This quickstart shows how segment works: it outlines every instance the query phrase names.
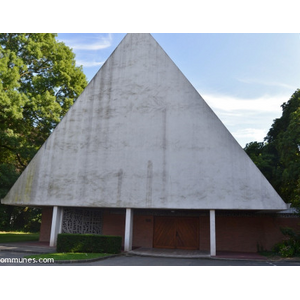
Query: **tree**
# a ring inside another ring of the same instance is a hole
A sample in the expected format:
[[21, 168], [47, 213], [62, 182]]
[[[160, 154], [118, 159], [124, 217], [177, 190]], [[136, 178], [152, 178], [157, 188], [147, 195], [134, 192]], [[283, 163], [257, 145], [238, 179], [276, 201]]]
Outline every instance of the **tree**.
[[288, 202], [295, 204], [296, 200], [299, 195], [297, 191], [300, 179], [300, 147], [299, 149], [300, 141], [300, 90], [298, 89], [292, 96], [288, 102], [283, 104], [282, 107], [283, 112], [281, 118], [275, 120], [265, 140], [274, 148], [277, 153], [278, 161], [279, 161], [278, 168], [280, 171], [276, 174], [281, 183], [280, 192], [283, 198]]
[[[246, 145], [244, 149], [249, 156], [256, 165], [264, 175], [271, 183], [273, 179], [273, 170], [274, 162], [276, 159], [275, 155], [270, 151], [268, 145], [264, 142], [251, 142], [247, 144]], [[273, 181], [273, 185], [274, 187], [274, 183]]]
[[[75, 67], [75, 54], [64, 43], [56, 41], [56, 34], [30, 33], [16, 34], [3, 32], [0, 36], [0, 198], [4, 197], [22, 171], [23, 171], [37, 151], [45, 141], [76, 99], [87, 85], [87, 81], [81, 67]], [[1, 205], [0, 209], [6, 213], [6, 217], [1, 219], [0, 225], [5, 226], [11, 218], [12, 213], [11, 209]], [[29, 209], [20, 210], [25, 213]]]
[[289, 101], [282, 104], [282, 116], [274, 121], [265, 139], [264, 143], [253, 142], [246, 145], [245, 150], [262, 172], [285, 201], [293, 204], [294, 207], [300, 207], [300, 90], [298, 89], [291, 97]]

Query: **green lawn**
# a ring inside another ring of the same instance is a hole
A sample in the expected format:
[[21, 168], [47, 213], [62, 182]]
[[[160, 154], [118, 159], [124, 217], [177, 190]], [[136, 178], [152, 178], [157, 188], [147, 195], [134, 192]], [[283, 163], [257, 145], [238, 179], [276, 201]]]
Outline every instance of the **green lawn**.
[[47, 254], [33, 255], [25, 256], [25, 258], [33, 258], [37, 259], [44, 258], [52, 258], [56, 261], [63, 260], [72, 260], [91, 259], [109, 256], [112, 254], [100, 253], [49, 253]]
[[39, 239], [39, 233], [34, 233], [16, 232], [6, 232], [0, 231], [0, 243], [11, 243], [15, 242], [34, 241], [38, 241]]

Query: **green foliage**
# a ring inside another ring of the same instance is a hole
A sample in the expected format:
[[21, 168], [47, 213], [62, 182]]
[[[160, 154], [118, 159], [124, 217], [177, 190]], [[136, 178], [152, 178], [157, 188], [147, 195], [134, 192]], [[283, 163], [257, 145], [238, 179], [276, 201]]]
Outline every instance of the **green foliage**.
[[273, 247], [273, 251], [283, 257], [287, 257], [298, 256], [300, 255], [300, 233], [296, 232], [292, 229], [288, 227], [286, 227], [280, 229], [282, 233], [285, 237], [285, 240], [277, 244]]
[[76, 252], [99, 253], [111, 253], [115, 254], [120, 253], [121, 249], [122, 238], [118, 236], [110, 236], [87, 234], [58, 234], [57, 243], [57, 252]]
[[17, 232], [0, 232], [0, 243], [11, 243], [15, 242], [34, 241], [38, 241], [39, 239], [39, 233], [18, 232]]
[[250, 157], [284, 200], [289, 203], [292, 203], [293, 207], [300, 207], [300, 90], [298, 89], [291, 97], [288, 102], [282, 104], [282, 116], [274, 121], [263, 143], [253, 142], [246, 145], [245, 150]]
[[[56, 40], [56, 35], [49, 33], [0, 33], [0, 40], [0, 198], [4, 197], [35, 154], [86, 86], [87, 81], [81, 67], [76, 67], [74, 52], [63, 43]], [[0, 228], [9, 226], [12, 219], [12, 214], [24, 213], [24, 210], [17, 208], [13, 211], [0, 205]]]
[[40, 230], [41, 220], [41, 209], [37, 208], [20, 207], [16, 207], [7, 205], [0, 205], [0, 230], [21, 230], [31, 232], [37, 232]]
[[273, 170], [273, 166], [275, 159], [275, 155], [271, 152], [266, 143], [262, 142], [250, 142], [252, 143], [248, 143], [244, 149], [249, 156], [252, 160], [265, 176], [268, 180], [272, 179]]

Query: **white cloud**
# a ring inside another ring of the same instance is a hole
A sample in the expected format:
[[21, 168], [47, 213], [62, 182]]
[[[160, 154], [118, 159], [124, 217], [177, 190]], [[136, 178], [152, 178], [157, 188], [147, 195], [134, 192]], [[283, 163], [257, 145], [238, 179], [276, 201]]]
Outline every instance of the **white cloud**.
[[293, 86], [285, 83], [279, 82], [263, 81], [259, 79], [244, 79], [238, 78], [237, 80], [244, 83], [251, 84], [258, 84], [266, 86], [274, 86], [288, 89], [292, 91], [295, 91], [297, 88], [297, 86]]
[[64, 42], [71, 48], [75, 50], [79, 50], [94, 51], [104, 49], [110, 47], [112, 44], [112, 36], [113, 35], [109, 34], [106, 36], [102, 36], [99, 34], [100, 35], [94, 36], [87, 35], [88, 38], [77, 39], [71, 40], [65, 40]]
[[241, 139], [246, 139], [250, 141], [263, 141], [267, 133], [266, 130], [262, 129], [249, 128], [245, 128], [243, 129], [239, 129], [232, 133], [236, 139], [240, 140]]
[[289, 96], [285, 95], [272, 96], [268, 96], [249, 99], [217, 94], [202, 94], [202, 96], [207, 103], [212, 109], [243, 148], [248, 143], [254, 141], [262, 141], [267, 134], [273, 123], [273, 120], [280, 117], [282, 113], [281, 105], [289, 99]]
[[76, 65], [80, 66], [82, 65], [84, 67], [94, 67], [103, 65], [104, 62], [103, 61], [101, 62], [93, 61], [77, 60], [76, 61]]
[[236, 112], [245, 113], [245, 112], [252, 113], [254, 112], [261, 113], [265, 112], [270, 113], [281, 113], [281, 105], [289, 99], [286, 95], [272, 96], [263, 96], [256, 98], [249, 99], [236, 97], [232, 96], [228, 96], [213, 94], [202, 94], [205, 101], [213, 108], [220, 111], [228, 113], [238, 113]]

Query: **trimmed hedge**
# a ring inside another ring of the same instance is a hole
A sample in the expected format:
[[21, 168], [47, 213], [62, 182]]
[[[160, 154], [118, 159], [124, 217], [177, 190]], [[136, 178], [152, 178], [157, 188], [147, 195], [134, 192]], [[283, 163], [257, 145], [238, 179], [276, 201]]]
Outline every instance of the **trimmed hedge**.
[[57, 243], [57, 252], [72, 252], [95, 253], [108, 253], [117, 254], [121, 252], [122, 237], [118, 236], [108, 236], [92, 234], [58, 234]]

